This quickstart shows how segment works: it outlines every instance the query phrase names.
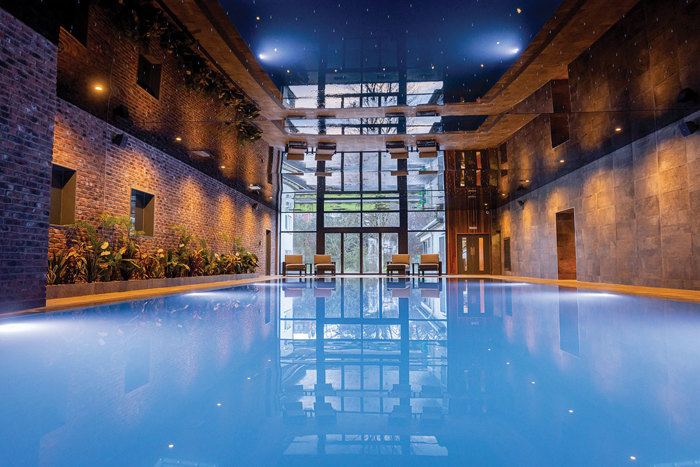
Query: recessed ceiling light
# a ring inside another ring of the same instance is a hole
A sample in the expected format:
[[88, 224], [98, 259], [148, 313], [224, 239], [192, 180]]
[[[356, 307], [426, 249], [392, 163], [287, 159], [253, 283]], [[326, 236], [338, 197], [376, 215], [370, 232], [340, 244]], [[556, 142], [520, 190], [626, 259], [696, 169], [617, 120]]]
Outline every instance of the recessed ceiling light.
[[481, 64], [480, 67], [483, 68], [484, 66], [484, 64]]
[[338, 69], [334, 69], [334, 72], [337, 73], [338, 71]]
[[259, 16], [258, 16], [256, 16], [256, 20], [258, 20], [259, 22], [260, 18]]
[[500, 41], [497, 41], [496, 44], [499, 45], [500, 45]]
[[277, 52], [278, 51], [276, 47], [272, 49], [274, 50], [272, 51]]
[[519, 14], [523, 13], [521, 12], [523, 11], [519, 8], [516, 8], [516, 12]]
[[290, 69], [287, 69], [286, 72], [289, 73], [290, 73]]
[[382, 71], [386, 71], [386, 68], [384, 67], [383, 66]]

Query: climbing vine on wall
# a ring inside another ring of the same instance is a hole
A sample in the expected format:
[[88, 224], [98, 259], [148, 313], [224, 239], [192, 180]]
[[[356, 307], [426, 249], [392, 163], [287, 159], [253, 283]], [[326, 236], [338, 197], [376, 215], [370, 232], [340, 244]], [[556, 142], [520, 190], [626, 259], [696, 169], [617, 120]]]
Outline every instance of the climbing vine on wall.
[[241, 90], [232, 83], [207, 60], [199, 52], [199, 45], [190, 35], [178, 26], [159, 8], [149, 0], [99, 0], [99, 6], [109, 11], [114, 24], [126, 35], [146, 48], [155, 39], [159, 40], [159, 45], [170, 54], [178, 59], [184, 75], [186, 85], [191, 89], [216, 97], [221, 104], [236, 111], [237, 120], [235, 126], [240, 141], [257, 141], [261, 136], [261, 130], [251, 121], [259, 115], [259, 108], [245, 96]]

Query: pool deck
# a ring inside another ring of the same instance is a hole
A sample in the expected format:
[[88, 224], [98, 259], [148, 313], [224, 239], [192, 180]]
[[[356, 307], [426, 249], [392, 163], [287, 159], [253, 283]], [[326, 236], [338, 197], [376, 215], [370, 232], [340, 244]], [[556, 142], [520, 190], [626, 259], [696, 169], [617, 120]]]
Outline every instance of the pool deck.
[[[0, 317], [17, 316], [93, 306], [125, 301], [143, 299], [190, 292], [223, 288], [238, 285], [284, 278], [285, 276], [260, 276], [256, 278], [181, 286], [176, 286], [111, 293], [99, 294], [47, 300], [46, 306], [4, 314]], [[443, 278], [492, 279], [514, 282], [525, 282], [583, 289], [653, 298], [696, 303], [700, 303], [700, 291], [615, 284], [584, 282], [569, 280], [543, 279], [526, 277], [493, 275], [442, 275]], [[337, 277], [388, 277], [384, 275], [338, 275]], [[418, 278], [414, 276], [390, 276], [394, 278]], [[331, 278], [335, 276], [319, 276], [319, 278]], [[317, 278], [311, 275], [301, 278]], [[286, 276], [288, 278], [296, 278], [299, 276]], [[431, 279], [437, 276], [424, 276]]]

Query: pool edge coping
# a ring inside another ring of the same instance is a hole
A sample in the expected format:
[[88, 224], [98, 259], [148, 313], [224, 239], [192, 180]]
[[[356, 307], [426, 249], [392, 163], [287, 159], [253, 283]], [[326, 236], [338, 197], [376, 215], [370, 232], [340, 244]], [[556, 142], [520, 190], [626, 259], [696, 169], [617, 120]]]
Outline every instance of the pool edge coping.
[[[0, 318], [24, 316], [78, 308], [83, 308], [126, 301], [152, 298], [196, 291], [222, 288], [251, 283], [298, 277], [294, 276], [271, 275], [244, 279], [165, 287], [79, 296], [53, 299], [49, 299], [44, 307], [35, 308], [0, 314]], [[693, 290], [601, 283], [513, 276], [493, 275], [458, 275], [444, 274], [440, 276], [425, 276], [430, 278], [496, 279], [512, 282], [524, 282], [616, 293], [620, 294], [693, 303], [700, 303], [700, 291]], [[301, 276], [301, 278], [356, 278], [360, 277], [381, 278], [417, 278], [417, 276], [358, 275], [350, 274], [334, 276]]]

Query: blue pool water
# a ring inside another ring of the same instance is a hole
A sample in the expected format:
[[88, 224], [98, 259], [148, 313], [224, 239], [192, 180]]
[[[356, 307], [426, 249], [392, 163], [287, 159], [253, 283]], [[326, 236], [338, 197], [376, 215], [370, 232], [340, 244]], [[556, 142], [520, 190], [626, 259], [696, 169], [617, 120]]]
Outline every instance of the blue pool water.
[[388, 281], [380, 278], [341, 278], [329, 282], [293, 279], [19, 318], [0, 320], [0, 466], [145, 466], [388, 465], [565, 466], [690, 465], [700, 460], [700, 305], [532, 284], [471, 280]]

